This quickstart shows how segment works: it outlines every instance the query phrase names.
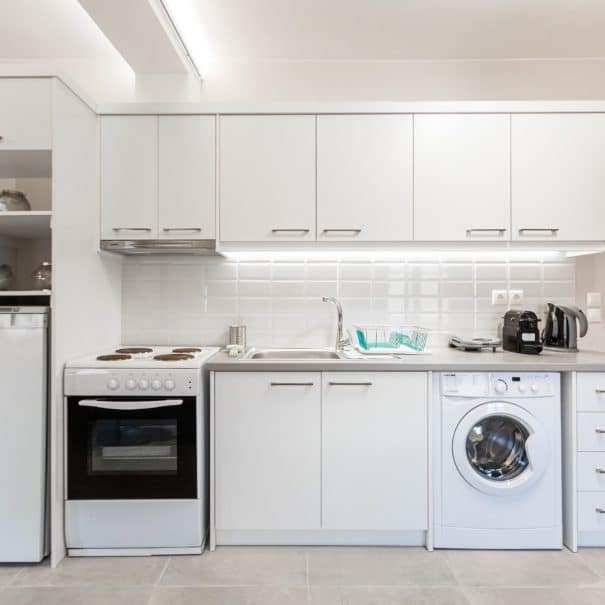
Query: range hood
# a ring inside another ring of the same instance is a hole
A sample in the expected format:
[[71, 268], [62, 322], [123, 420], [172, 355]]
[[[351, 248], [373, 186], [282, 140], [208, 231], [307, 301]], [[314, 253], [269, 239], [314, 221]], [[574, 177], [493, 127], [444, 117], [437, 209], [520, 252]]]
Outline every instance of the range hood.
[[216, 243], [215, 239], [201, 240], [140, 240], [101, 240], [100, 245], [101, 249], [107, 251], [127, 255], [146, 254], [177, 254], [200, 255], [220, 255], [216, 250]]

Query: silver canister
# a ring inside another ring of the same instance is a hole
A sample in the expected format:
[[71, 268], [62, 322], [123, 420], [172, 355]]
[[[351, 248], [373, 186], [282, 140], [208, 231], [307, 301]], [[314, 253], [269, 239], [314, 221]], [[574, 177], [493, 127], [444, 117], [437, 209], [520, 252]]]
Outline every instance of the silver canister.
[[246, 343], [246, 326], [242, 324], [243, 325], [229, 325], [229, 345], [238, 345], [245, 349]]

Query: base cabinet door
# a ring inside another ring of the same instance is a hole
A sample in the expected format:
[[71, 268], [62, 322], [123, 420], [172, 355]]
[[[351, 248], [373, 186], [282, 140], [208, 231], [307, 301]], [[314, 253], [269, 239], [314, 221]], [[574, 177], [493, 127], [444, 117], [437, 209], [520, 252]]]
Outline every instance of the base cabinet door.
[[278, 372], [233, 372], [215, 374], [215, 525], [218, 530], [292, 530], [319, 529], [321, 522], [321, 459], [321, 377], [320, 373]]
[[322, 451], [322, 525], [323, 529], [352, 530], [424, 530], [428, 527], [427, 478], [427, 454], [428, 450], [427, 421], [427, 374], [408, 372], [388, 372], [363, 374], [357, 373], [327, 373], [323, 374]]

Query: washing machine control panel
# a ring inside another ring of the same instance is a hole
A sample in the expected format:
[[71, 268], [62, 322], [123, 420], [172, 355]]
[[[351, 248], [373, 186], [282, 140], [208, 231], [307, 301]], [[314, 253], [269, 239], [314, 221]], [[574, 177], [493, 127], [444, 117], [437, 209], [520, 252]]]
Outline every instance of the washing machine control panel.
[[513, 373], [463, 372], [461, 373], [442, 373], [441, 378], [441, 394], [453, 397], [485, 397], [492, 396], [502, 398], [526, 398], [552, 396], [554, 380], [558, 380], [558, 375], [545, 373]]

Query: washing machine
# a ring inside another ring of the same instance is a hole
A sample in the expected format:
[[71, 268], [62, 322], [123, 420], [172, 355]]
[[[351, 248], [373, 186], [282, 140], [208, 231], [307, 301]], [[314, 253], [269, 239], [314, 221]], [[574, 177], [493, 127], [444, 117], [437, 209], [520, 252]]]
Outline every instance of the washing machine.
[[482, 373], [444, 373], [438, 376], [439, 385], [435, 386], [434, 520], [434, 544], [436, 548], [506, 549], [562, 549], [561, 424], [560, 378], [557, 373]]

